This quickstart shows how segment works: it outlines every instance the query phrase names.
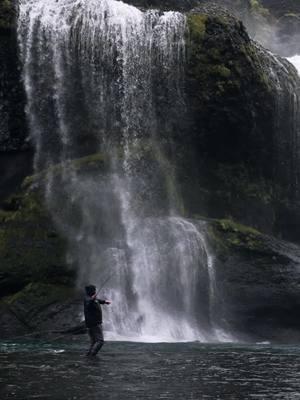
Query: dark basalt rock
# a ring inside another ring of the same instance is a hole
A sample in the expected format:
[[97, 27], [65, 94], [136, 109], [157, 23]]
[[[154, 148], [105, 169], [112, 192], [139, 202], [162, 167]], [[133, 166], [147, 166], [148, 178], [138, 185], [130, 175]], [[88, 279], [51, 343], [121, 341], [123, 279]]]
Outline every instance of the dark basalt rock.
[[14, 3], [9, 0], [3, 0], [0, 5], [0, 58], [1, 62], [0, 67], [0, 152], [17, 151], [21, 151], [29, 148], [30, 144], [27, 140], [28, 133], [25, 115], [25, 95], [21, 77], [21, 68], [18, 56], [17, 36], [15, 22], [16, 13]]
[[[3, 202], [0, 211], [0, 256], [2, 261], [0, 267], [0, 297], [13, 294], [21, 290], [27, 285], [35, 282], [70, 286], [74, 284], [76, 276], [75, 267], [67, 264], [66, 259], [67, 243], [63, 235], [56, 227], [47, 208], [46, 201], [43, 194], [46, 174], [51, 173], [56, 185], [61, 185], [61, 175], [67, 166], [57, 165], [50, 169], [29, 177], [25, 180], [19, 193], [11, 196]], [[99, 154], [94, 154], [74, 161], [68, 166], [74, 171], [78, 171], [82, 174], [103, 171], [105, 167], [105, 159]], [[64, 196], [62, 189], [60, 206], [69, 201]], [[76, 219], [76, 208], [71, 206], [72, 210], [72, 217]]]
[[[291, 207], [295, 211], [298, 200], [299, 158], [296, 141], [300, 125], [299, 98], [300, 81], [295, 68], [285, 60], [274, 56], [250, 39], [243, 24], [223, 9], [216, 6], [205, 5], [194, 10], [188, 16], [186, 87], [187, 120], [185, 126], [186, 135], [177, 138], [179, 159], [177, 166], [178, 174], [187, 213], [205, 215], [216, 218], [231, 216], [248, 225], [254, 226], [267, 233], [281, 235], [290, 240], [299, 241], [298, 232], [294, 223], [297, 213], [282, 225], [283, 221], [282, 214], [292, 216]], [[290, 223], [296, 229], [288, 229]]]
[[298, 1], [292, 0], [259, 0], [262, 5], [262, 6], [269, 10], [272, 14], [278, 18], [279, 18], [284, 15], [290, 13], [299, 13], [300, 15], [300, 4]]
[[[76, 278], [76, 269], [74, 265], [69, 265], [66, 260], [68, 245], [63, 233], [56, 227], [47, 208], [43, 194], [46, 174], [51, 173], [57, 185], [61, 184], [61, 177], [66, 168], [71, 168], [81, 174], [87, 174], [103, 172], [107, 167], [105, 157], [98, 153], [73, 161], [67, 165], [57, 165], [48, 170], [29, 177], [25, 180], [19, 193], [11, 196], [3, 202], [0, 211], [0, 322], [1, 326], [0, 337], [20, 336], [33, 333], [44, 337], [51, 333], [56, 334], [63, 330], [62, 334], [75, 334], [83, 331], [76, 326], [81, 323], [81, 294], [74, 289]], [[72, 206], [72, 217], [76, 220], [76, 209]], [[62, 198], [61, 204], [67, 204], [67, 200]]]
[[294, 342], [300, 340], [300, 324], [298, 316], [300, 304], [300, 247], [273, 238], [262, 234], [255, 230], [235, 223], [229, 220], [218, 220], [210, 223], [208, 229], [208, 237], [215, 254], [214, 263], [216, 284], [214, 305], [213, 310], [215, 319], [225, 331], [231, 332], [239, 338], [261, 341], [267, 340], [278, 342]]
[[15, 2], [12, 0], [2, 0], [0, 6], [0, 32], [13, 30], [14, 29], [16, 14]]
[[24, 89], [21, 77], [21, 68], [18, 56], [18, 51], [16, 27], [16, 9], [12, 0], [3, 0], [0, 4], [0, 107], [0, 205], [5, 198], [16, 191], [25, 177], [32, 173], [33, 155], [33, 151], [28, 140], [28, 131], [25, 113], [25, 106], [26, 102]]
[[142, 9], [156, 9], [164, 11], [164, 10], [185, 11], [191, 10], [194, 7], [202, 0], [167, 0], [163, 1], [159, 0], [126, 0], [125, 3], [129, 4]]
[[27, 151], [11, 152], [4, 152], [0, 153], [0, 209], [3, 205], [3, 202], [11, 195], [15, 193], [20, 187], [25, 177], [33, 173], [33, 153], [32, 149]]
[[[299, 240], [297, 217], [300, 221], [296, 183], [299, 176], [299, 153], [297, 145], [297, 108], [299, 81], [295, 70], [288, 62], [275, 57], [251, 41], [242, 23], [220, 8], [204, 5], [188, 15], [186, 89], [187, 118], [183, 122], [184, 130], [174, 138], [175, 158], [178, 179], [187, 215], [204, 214], [210, 217], [233, 217], [254, 227], [295, 241]], [[45, 207], [38, 187], [45, 171], [27, 180], [27, 186], [21, 193], [3, 202], [0, 214], [0, 292], [5, 298], [1, 305], [1, 323], [5, 332], [29, 332], [50, 326], [65, 329], [78, 304], [73, 299], [74, 271], [65, 261], [66, 243], [55, 228]], [[299, 339], [297, 317], [299, 306], [299, 248], [226, 221], [214, 221], [208, 229], [208, 237], [216, 255], [216, 278], [218, 293], [216, 318], [238, 334], [251, 336], [263, 340], [295, 337]], [[5, 62], [0, 68], [0, 104], [1, 124], [0, 149], [5, 152], [27, 149], [27, 134], [24, 113], [25, 100], [20, 78], [15, 31], [10, 22], [0, 32], [0, 56]], [[0, 200], [8, 196], [20, 182], [20, 175], [13, 175], [0, 183]], [[88, 169], [103, 167], [103, 158], [97, 156], [83, 160]], [[176, 9], [194, 6], [194, 2], [177, 3]], [[134, 4], [144, 7], [156, 6], [154, 2], [139, 2]], [[170, 1], [165, 8], [175, 8], [175, 2]], [[59, 176], [60, 165], [53, 172]]]
[[12, 197], [4, 203], [4, 209], [0, 210], [0, 250], [1, 254], [0, 279], [0, 287], [1, 297], [15, 293], [22, 289], [28, 284], [34, 282], [42, 282], [46, 283], [71, 285], [74, 283], [75, 273], [67, 264], [65, 260], [66, 248], [66, 243], [57, 232], [43, 203], [43, 199], [40, 193], [36, 189], [27, 190], [23, 193]]
[[0, 337], [11, 339], [28, 336], [54, 339], [69, 334], [79, 334], [85, 332], [84, 327], [81, 323], [82, 317], [78, 312], [81, 308], [82, 298], [81, 293], [76, 292], [76, 290], [60, 285], [54, 285], [42, 283], [30, 283], [22, 290], [13, 296], [0, 300], [0, 318], [1, 328]]
[[[255, 229], [238, 224], [231, 220], [206, 220], [206, 239], [210, 249], [213, 253], [214, 284], [214, 296], [210, 308], [209, 320], [214, 326], [231, 334], [233, 338], [245, 341], [268, 341], [286, 343], [300, 341], [300, 323], [298, 317], [298, 312], [300, 305], [300, 247], [262, 234]], [[80, 311], [82, 307], [82, 293], [62, 284], [32, 282], [13, 295], [7, 296], [0, 301], [0, 322], [2, 327], [0, 337], [12, 338], [26, 335], [52, 339], [67, 334], [79, 334], [85, 332]]]

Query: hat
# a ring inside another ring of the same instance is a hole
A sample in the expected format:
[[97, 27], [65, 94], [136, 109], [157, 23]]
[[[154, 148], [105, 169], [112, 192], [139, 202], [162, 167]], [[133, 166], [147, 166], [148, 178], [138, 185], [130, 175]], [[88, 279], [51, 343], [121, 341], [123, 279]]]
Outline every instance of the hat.
[[90, 296], [94, 295], [96, 292], [96, 286], [92, 285], [89, 285], [85, 287], [86, 294]]

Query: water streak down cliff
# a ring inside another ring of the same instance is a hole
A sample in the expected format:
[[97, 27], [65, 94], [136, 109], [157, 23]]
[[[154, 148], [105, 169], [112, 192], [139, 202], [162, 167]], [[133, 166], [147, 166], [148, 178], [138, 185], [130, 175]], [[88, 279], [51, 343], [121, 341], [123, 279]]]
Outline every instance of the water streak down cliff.
[[[185, 15], [175, 12], [142, 11], [118, 1], [80, 0], [20, 0], [19, 39], [23, 63], [24, 79], [27, 96], [27, 112], [33, 141], [36, 147], [35, 170], [48, 169], [45, 188], [46, 200], [55, 221], [69, 241], [69, 262], [79, 267], [79, 286], [90, 281], [100, 284], [109, 276], [106, 292], [114, 301], [107, 319], [113, 335], [129, 337], [150, 337], [154, 340], [204, 340], [218, 336], [213, 319], [214, 297], [214, 282], [213, 263], [206, 244], [203, 224], [195, 224], [180, 217], [181, 200], [177, 193], [173, 169], [170, 161], [173, 137], [179, 129], [184, 110], [183, 79], [185, 44]], [[102, 171], [81, 174], [73, 167], [72, 160], [81, 156], [98, 152], [105, 166]], [[51, 166], [61, 163], [59, 178]]]

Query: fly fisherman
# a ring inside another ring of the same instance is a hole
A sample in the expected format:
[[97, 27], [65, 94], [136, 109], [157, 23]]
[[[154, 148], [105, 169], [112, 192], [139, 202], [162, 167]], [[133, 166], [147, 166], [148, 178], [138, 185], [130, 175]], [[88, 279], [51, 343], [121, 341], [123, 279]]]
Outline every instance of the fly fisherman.
[[96, 288], [93, 284], [85, 287], [86, 295], [84, 299], [84, 312], [86, 327], [87, 327], [91, 342], [91, 345], [87, 354], [87, 356], [96, 356], [96, 355], [104, 344], [104, 340], [102, 326], [102, 315], [101, 304], [110, 304], [111, 302], [107, 300], [102, 300], [97, 298]]

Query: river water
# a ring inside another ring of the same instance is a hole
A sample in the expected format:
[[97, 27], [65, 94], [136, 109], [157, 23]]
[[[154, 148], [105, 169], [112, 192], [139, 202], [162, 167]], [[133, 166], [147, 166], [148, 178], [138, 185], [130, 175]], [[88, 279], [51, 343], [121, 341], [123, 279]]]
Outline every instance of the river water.
[[0, 373], [0, 399], [55, 399], [59, 400], [72, 399], [169, 399], [300, 399], [300, 346], [259, 344], [254, 345], [186, 343], [147, 343], [107, 342], [97, 359], [89, 359], [84, 356], [84, 352], [88, 345], [87, 338], [82, 337], [50, 342], [34, 340], [18, 342], [1, 342], [0, 349], [1, 375]]

